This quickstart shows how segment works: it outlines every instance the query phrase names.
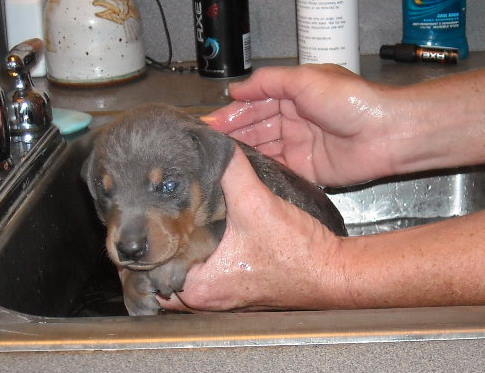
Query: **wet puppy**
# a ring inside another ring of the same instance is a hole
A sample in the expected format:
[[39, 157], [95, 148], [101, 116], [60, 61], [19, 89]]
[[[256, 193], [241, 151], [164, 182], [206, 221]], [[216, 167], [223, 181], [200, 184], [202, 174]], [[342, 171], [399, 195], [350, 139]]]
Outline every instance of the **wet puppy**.
[[[115, 122], [102, 130], [95, 143], [93, 150], [83, 166], [83, 176], [93, 197], [98, 215], [107, 227], [106, 245], [109, 256], [116, 266], [127, 269], [121, 272], [125, 304], [131, 316], [157, 314], [160, 308], [154, 294], [166, 297], [183, 289], [186, 273], [194, 263], [205, 261], [221, 240], [225, 227], [225, 203], [220, 181], [226, 167], [234, 152], [235, 140], [213, 130], [202, 122], [170, 106], [159, 104], [152, 104], [139, 107], [126, 113]], [[347, 235], [341, 215], [320, 188], [300, 178], [287, 168], [247, 146], [240, 144], [261, 180], [275, 193], [311, 214], [338, 235]]]

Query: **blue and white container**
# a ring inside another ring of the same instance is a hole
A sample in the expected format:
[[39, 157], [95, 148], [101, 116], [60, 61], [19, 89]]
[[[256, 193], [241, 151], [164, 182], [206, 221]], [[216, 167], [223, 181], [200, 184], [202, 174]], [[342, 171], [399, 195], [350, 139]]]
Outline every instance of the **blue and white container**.
[[466, 34], [466, 0], [403, 0], [403, 43], [425, 46], [457, 48], [461, 59], [466, 58], [469, 53], [469, 49]]

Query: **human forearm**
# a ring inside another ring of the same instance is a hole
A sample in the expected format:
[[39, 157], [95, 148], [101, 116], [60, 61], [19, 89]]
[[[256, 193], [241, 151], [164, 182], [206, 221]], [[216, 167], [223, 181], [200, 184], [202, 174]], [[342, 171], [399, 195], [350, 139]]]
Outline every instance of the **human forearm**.
[[340, 306], [344, 308], [378, 308], [485, 304], [485, 232], [483, 228], [485, 221], [485, 211], [471, 215], [405, 230], [371, 236], [355, 237], [343, 239], [342, 248], [345, 263], [346, 293]]
[[404, 173], [423, 170], [478, 164], [485, 161], [485, 86], [485, 70], [478, 70], [466, 73], [454, 75], [409, 86], [402, 88], [392, 89], [387, 93], [387, 100], [391, 101], [394, 107], [387, 124], [388, 130], [386, 135], [392, 164], [392, 168], [395, 173]]

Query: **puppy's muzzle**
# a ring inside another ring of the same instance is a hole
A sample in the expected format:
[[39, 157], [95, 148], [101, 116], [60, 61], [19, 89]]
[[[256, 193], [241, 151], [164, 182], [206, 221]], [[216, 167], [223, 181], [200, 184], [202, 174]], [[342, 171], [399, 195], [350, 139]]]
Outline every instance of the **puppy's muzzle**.
[[120, 262], [130, 261], [134, 261], [138, 260], [144, 256], [148, 249], [148, 242], [146, 237], [141, 237], [137, 239], [131, 239], [119, 241], [116, 245], [118, 255]]

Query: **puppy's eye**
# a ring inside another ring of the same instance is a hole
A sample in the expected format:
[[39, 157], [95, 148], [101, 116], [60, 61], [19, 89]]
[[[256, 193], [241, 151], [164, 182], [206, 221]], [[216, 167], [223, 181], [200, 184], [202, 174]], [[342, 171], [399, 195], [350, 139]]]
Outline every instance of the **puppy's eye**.
[[164, 193], [170, 193], [174, 192], [177, 188], [178, 186], [178, 182], [171, 180], [167, 180], [169, 181], [164, 181], [162, 184], [162, 188], [161, 192]]
[[177, 188], [179, 184], [179, 183], [173, 180], [166, 180], [161, 183], [157, 185], [153, 188], [154, 190], [163, 194], [169, 194], [174, 192]]

